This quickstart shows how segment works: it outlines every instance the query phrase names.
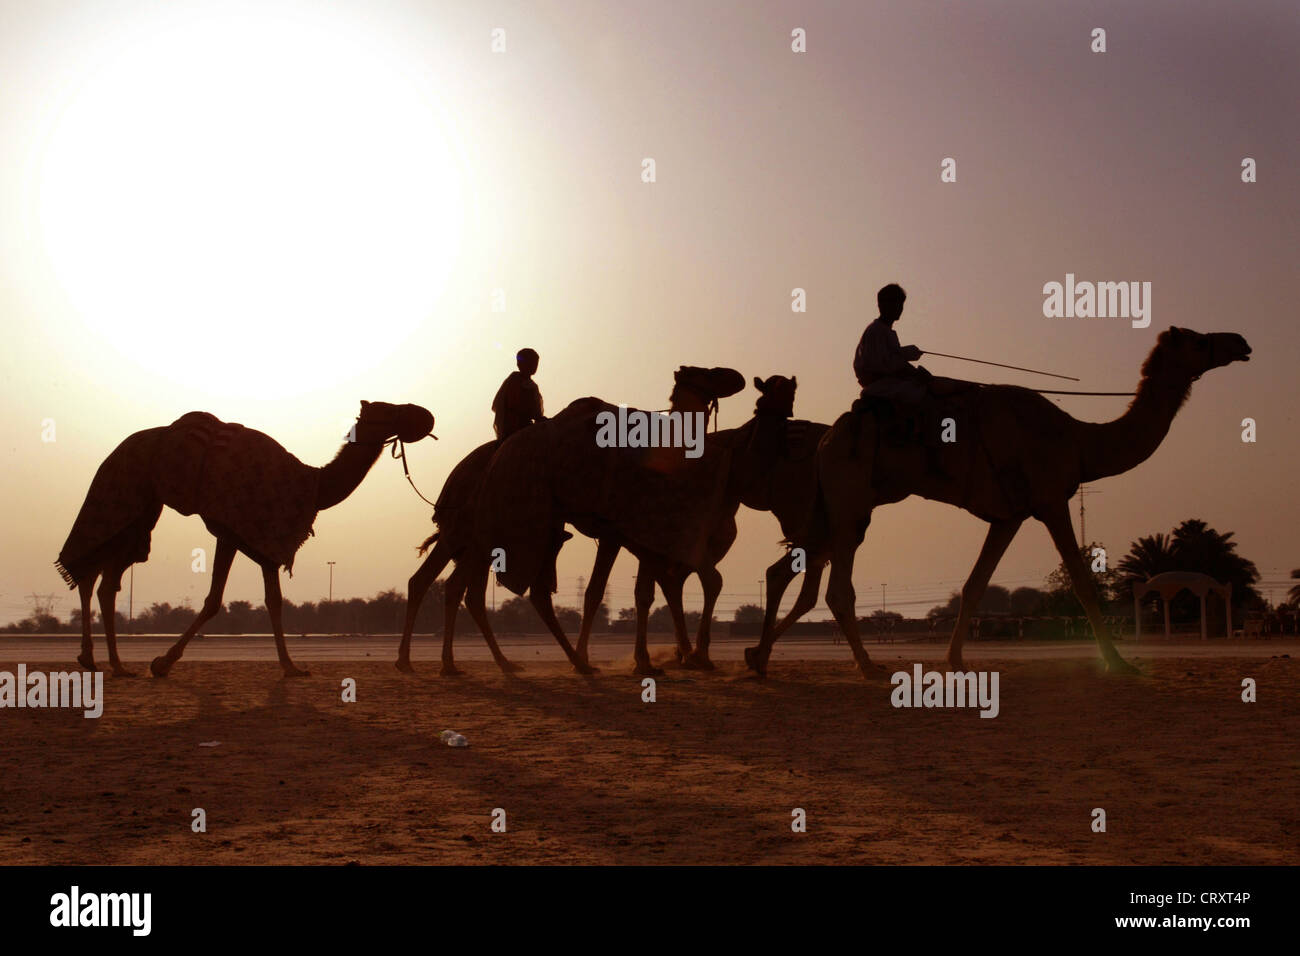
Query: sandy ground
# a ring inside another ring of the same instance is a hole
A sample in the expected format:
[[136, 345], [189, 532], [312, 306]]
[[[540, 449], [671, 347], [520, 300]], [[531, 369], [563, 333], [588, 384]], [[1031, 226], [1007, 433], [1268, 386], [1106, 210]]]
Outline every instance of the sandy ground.
[[[732, 660], [743, 643], [719, 644], [720, 670], [705, 674], [670, 668], [647, 704], [622, 645], [606, 645], [606, 658], [625, 653], [593, 678], [581, 677], [525, 642], [507, 650], [528, 669], [513, 677], [475, 660], [467, 639], [462, 679], [439, 678], [426, 640], [411, 678], [392, 668], [391, 641], [352, 646], [357, 660], [315, 660], [310, 678], [282, 682], [273, 663], [185, 658], [167, 679], [106, 680], [105, 715], [89, 721], [78, 711], [0, 710], [0, 863], [134, 864], [317, 863], [965, 863], [1272, 864], [1300, 860], [1300, 680], [1294, 644], [1249, 641], [1125, 652], [1146, 671], [1142, 678], [1106, 677], [1082, 645], [1070, 656], [994, 655], [997, 648], [971, 647], [971, 664], [1001, 672], [1001, 715], [981, 720], [975, 711], [894, 709], [887, 676], [867, 682], [849, 665], [845, 648], [825, 646], [828, 660], [775, 659], [770, 679], [757, 682]], [[0, 641], [0, 669], [67, 670], [67, 656], [24, 657]], [[934, 659], [941, 645], [871, 647], [874, 657], [890, 660]], [[446, 727], [467, 735], [470, 748], [447, 748], [436, 737]], [[340, 684], [348, 676], [358, 681], [358, 703], [341, 703]], [[1259, 703], [1240, 701], [1242, 677], [1258, 681]], [[1107, 833], [1089, 829], [1094, 807], [1107, 810]], [[808, 832], [791, 832], [792, 808], [807, 812]], [[189, 829], [194, 807], [207, 811], [207, 833]], [[507, 833], [490, 831], [493, 808], [506, 810]], [[143, 660], [157, 651], [128, 643], [128, 659]]]

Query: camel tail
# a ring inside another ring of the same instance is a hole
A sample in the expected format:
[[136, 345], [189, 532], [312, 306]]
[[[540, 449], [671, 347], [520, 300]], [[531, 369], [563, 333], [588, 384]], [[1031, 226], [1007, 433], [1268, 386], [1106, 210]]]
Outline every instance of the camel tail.
[[423, 556], [429, 548], [436, 542], [440, 535], [440, 532], [435, 532], [426, 539], [418, 548], [418, 555]]
[[56, 560], [54, 563], [55, 568], [66, 583], [69, 589], [76, 589], [77, 585], [75, 578], [72, 572], [65, 566], [61, 560]]

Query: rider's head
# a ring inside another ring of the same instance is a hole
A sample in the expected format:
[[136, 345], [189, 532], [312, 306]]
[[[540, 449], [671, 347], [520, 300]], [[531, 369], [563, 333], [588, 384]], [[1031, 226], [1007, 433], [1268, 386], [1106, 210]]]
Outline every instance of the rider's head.
[[896, 321], [901, 315], [906, 297], [905, 291], [897, 283], [891, 283], [881, 288], [877, 294], [877, 299], [881, 317], [890, 322]]
[[530, 348], [524, 348], [517, 353], [516, 359], [518, 369], [528, 375], [534, 374], [537, 370], [539, 362], [539, 357], [537, 352]]

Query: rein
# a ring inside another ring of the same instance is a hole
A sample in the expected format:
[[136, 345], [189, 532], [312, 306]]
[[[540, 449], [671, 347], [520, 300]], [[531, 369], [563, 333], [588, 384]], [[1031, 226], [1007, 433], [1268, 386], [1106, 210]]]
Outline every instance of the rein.
[[[400, 458], [405, 478], [417, 495], [428, 504], [436, 508], [436, 504], [425, 497], [419, 490], [410, 476], [409, 467], [406, 457], [404, 443], [397, 435], [382, 442], [380, 455], [382, 452], [382, 448], [391, 446], [391, 458]], [[438, 438], [431, 431], [428, 437]], [[356, 421], [360, 423], [360, 415]], [[352, 434], [355, 436], [355, 426]]]
[[386, 445], [391, 445], [391, 458], [400, 458], [406, 479], [418, 496], [427, 503], [436, 507], [435, 503], [426, 498], [419, 490], [411, 478], [405, 452], [404, 442], [396, 436], [384, 443]]

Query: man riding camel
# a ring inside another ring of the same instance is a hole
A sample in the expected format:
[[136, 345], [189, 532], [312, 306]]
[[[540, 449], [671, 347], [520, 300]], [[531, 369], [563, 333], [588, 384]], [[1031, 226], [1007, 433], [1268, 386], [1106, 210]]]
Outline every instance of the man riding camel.
[[880, 315], [865, 330], [856, 349], [853, 368], [864, 395], [911, 404], [921, 403], [927, 395], [930, 373], [922, 367], [909, 364], [918, 360], [924, 352], [914, 345], [901, 346], [893, 326], [901, 317], [906, 297], [905, 291], [897, 284], [891, 283], [880, 289], [877, 298]]
[[893, 441], [904, 444], [918, 443], [924, 448], [929, 469], [937, 476], [946, 477], [932, 408], [937, 396], [947, 396], [973, 388], [973, 383], [946, 378], [936, 378], [924, 367], [911, 365], [925, 353], [914, 345], [902, 346], [893, 327], [902, 315], [906, 294], [898, 284], [892, 283], [880, 288], [877, 298], [880, 314], [864, 331], [855, 354], [853, 370], [862, 389], [860, 398], [854, 404], [855, 411], [873, 408], [886, 433]]
[[495, 396], [491, 408], [495, 415], [494, 427], [498, 440], [504, 440], [515, 432], [544, 418], [542, 398], [538, 386], [532, 379], [539, 365], [539, 354], [531, 348], [525, 348], [516, 353], [517, 371], [510, 374], [504, 381]]

